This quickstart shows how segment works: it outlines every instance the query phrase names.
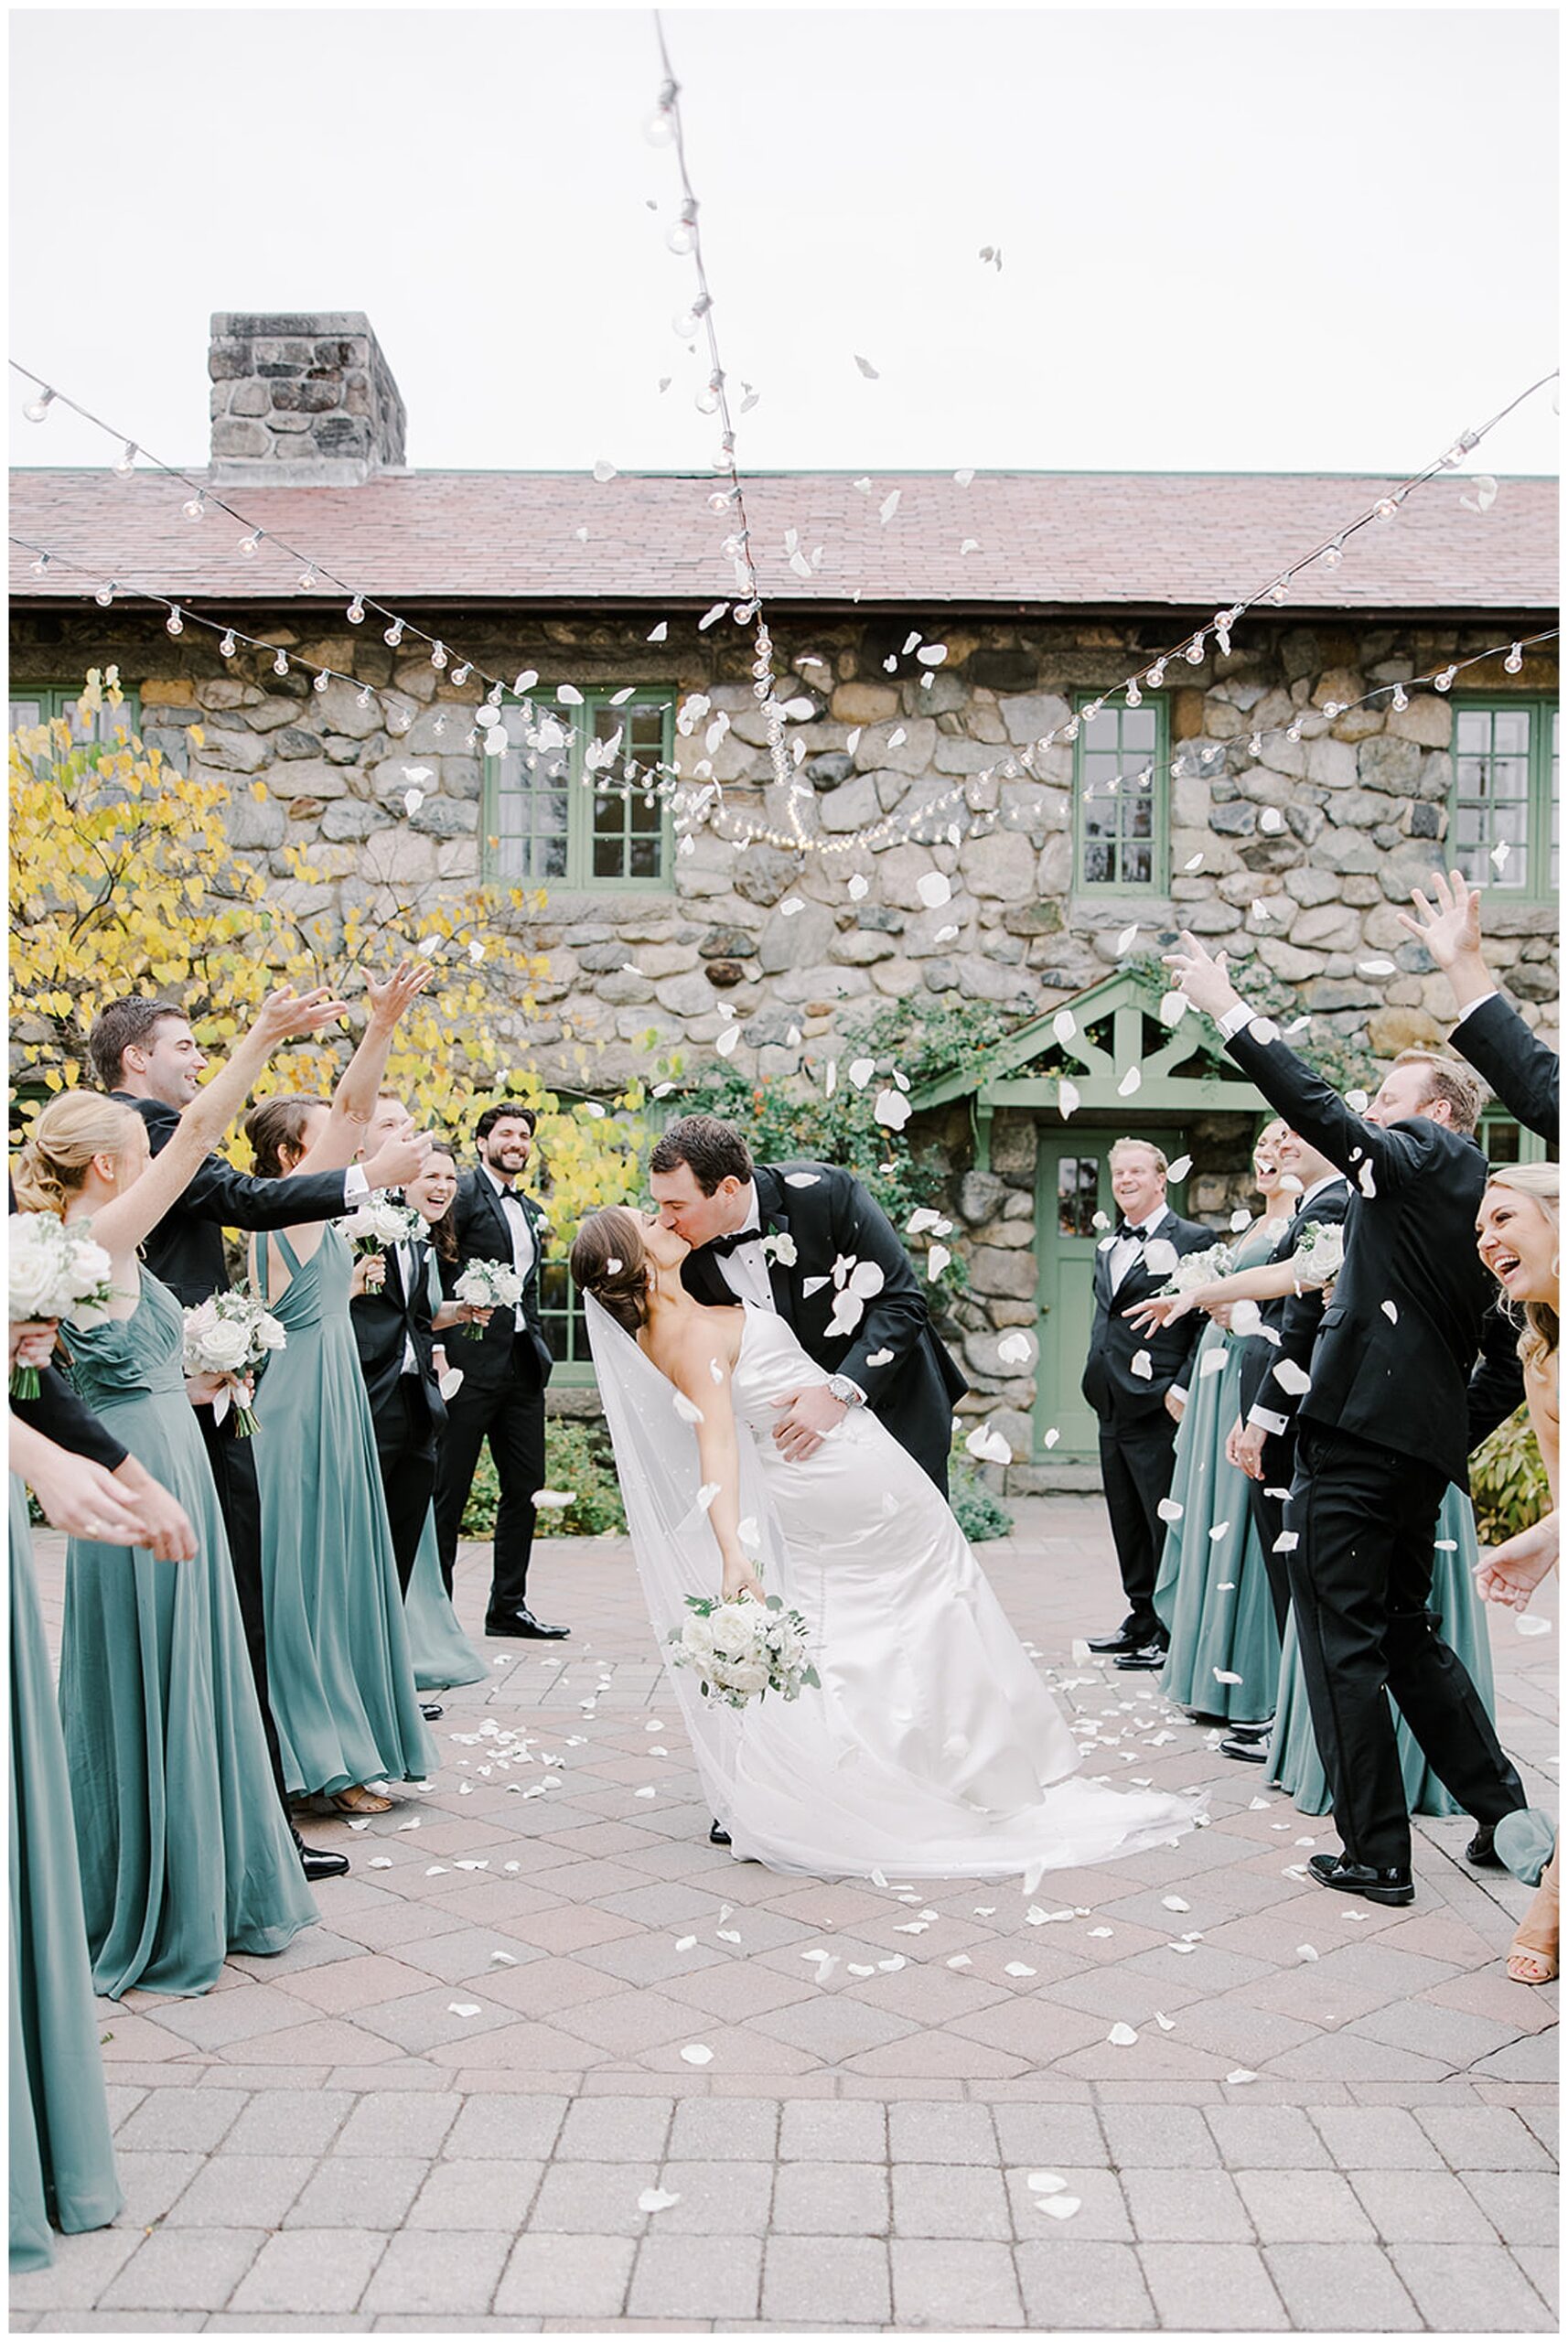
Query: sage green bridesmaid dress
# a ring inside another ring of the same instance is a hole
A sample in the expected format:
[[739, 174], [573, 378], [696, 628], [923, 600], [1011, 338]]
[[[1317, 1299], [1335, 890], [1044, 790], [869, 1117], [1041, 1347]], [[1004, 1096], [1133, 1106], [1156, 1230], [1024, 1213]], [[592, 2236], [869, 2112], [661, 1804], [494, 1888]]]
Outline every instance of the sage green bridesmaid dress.
[[[1210, 1321], [1193, 1358], [1188, 1402], [1178, 1428], [1171, 1498], [1183, 1510], [1167, 1527], [1154, 1595], [1155, 1607], [1171, 1639], [1161, 1682], [1165, 1695], [1191, 1711], [1236, 1722], [1259, 1722], [1273, 1713], [1280, 1667], [1280, 1641], [1260, 1542], [1252, 1522], [1246, 1477], [1225, 1458], [1225, 1440], [1238, 1415], [1242, 1343]], [[1263, 1234], [1261, 1221], [1234, 1248], [1237, 1268], [1253, 1268], [1268, 1258], [1278, 1229]], [[1223, 1367], [1205, 1371], [1206, 1361], [1223, 1355]]]
[[301, 1262], [283, 1231], [274, 1236], [291, 1273], [275, 1303], [270, 1298], [267, 1239], [256, 1240], [257, 1276], [263, 1296], [286, 1330], [287, 1347], [269, 1366], [258, 1387], [256, 1457], [262, 1508], [264, 1601], [271, 1703], [290, 1794], [330, 1793], [360, 1783], [424, 1779], [435, 1769], [435, 1749], [421, 1716], [369, 1404], [349, 1315], [352, 1253], [341, 1233], [328, 1223], [313, 1255]]
[[10, 1945], [9, 2072], [10, 2269], [15, 2272], [48, 2266], [53, 2260], [51, 2223], [72, 2233], [108, 2225], [124, 2203], [115, 2172], [83, 1916], [66, 1757], [33, 1566], [26, 1489], [13, 1476], [9, 1501], [11, 1767], [9, 1819]]
[[94, 1989], [115, 1999], [133, 1986], [179, 1995], [205, 1993], [216, 1982], [228, 1950], [276, 1953], [317, 1917], [274, 1786], [211, 1469], [183, 1382], [183, 1311], [171, 1293], [144, 1269], [138, 1305], [130, 1317], [70, 1332], [73, 1381], [107, 1426], [182, 1506], [195, 1528], [199, 1552], [192, 1562], [161, 1563], [150, 1553], [71, 1538], [68, 1549], [59, 1694]]
[[[1451, 1484], [1444, 1496], [1436, 1533], [1433, 1585], [1428, 1606], [1442, 1638], [1463, 1661], [1489, 1715], [1495, 1717], [1495, 1691], [1485, 1610], [1471, 1574], [1479, 1555], [1470, 1499]], [[1284, 1638], [1276, 1726], [1270, 1746], [1268, 1783], [1283, 1789], [1302, 1812], [1315, 1816], [1328, 1811], [1332, 1801], [1315, 1737], [1293, 1612]], [[1391, 1699], [1408, 1810], [1425, 1817], [1451, 1817], [1463, 1810], [1433, 1770]]]
[[[442, 1578], [433, 1506], [427, 1511], [404, 1603], [404, 1613], [417, 1688], [423, 1692], [451, 1688], [484, 1680], [489, 1671], [460, 1627]], [[428, 1270], [433, 1314], [444, 1299], [435, 1251], [429, 1254]]]

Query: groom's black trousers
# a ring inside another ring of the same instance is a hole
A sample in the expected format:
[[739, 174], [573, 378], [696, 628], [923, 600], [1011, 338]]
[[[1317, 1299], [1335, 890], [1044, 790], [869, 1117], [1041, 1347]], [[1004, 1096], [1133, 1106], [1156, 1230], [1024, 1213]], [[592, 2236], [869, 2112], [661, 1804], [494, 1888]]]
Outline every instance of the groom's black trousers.
[[217, 1423], [211, 1405], [194, 1410], [205, 1442], [228, 1538], [233, 1578], [271, 1769], [280, 1801], [287, 1812], [287, 1799], [277, 1734], [270, 1706], [266, 1652], [260, 1496], [251, 1440], [236, 1436], [231, 1418]]
[[1349, 1861], [1409, 1869], [1410, 1825], [1390, 1702], [1391, 1697], [1438, 1778], [1477, 1822], [1494, 1823], [1527, 1802], [1520, 1778], [1503, 1751], [1468, 1671], [1441, 1638], [1430, 1609], [1434, 1537], [1447, 1478], [1441, 1468], [1309, 1421], [1301, 1423], [1287, 1520], [1300, 1541], [1288, 1557], [1291, 1594], [1315, 1733], [1332, 1795], [1335, 1821]]

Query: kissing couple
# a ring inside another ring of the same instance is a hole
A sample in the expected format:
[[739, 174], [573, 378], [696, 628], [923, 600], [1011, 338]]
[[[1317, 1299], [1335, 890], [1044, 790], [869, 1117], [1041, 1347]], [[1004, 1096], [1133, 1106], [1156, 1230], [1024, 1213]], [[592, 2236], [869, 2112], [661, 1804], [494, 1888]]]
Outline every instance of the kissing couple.
[[653, 1209], [604, 1208], [585, 1219], [570, 1252], [571, 1273], [586, 1296], [590, 1338], [643, 1592], [661, 1646], [691, 1595], [777, 1595], [803, 1617], [817, 1682], [793, 1701], [757, 1699], [739, 1711], [703, 1700], [688, 1672], [671, 1669], [704, 1791], [736, 1857], [815, 1876], [1024, 1877], [1175, 1842], [1198, 1818], [1189, 1800], [1150, 1791], [1126, 1794], [1073, 1778], [1079, 1759], [1067, 1725], [1002, 1610], [945, 1500], [952, 1402], [968, 1387], [932, 1328], [923, 1289], [894, 1229], [863, 1183], [844, 1170], [811, 1161], [757, 1166], [734, 1124], [695, 1114], [671, 1123], [650, 1158]]

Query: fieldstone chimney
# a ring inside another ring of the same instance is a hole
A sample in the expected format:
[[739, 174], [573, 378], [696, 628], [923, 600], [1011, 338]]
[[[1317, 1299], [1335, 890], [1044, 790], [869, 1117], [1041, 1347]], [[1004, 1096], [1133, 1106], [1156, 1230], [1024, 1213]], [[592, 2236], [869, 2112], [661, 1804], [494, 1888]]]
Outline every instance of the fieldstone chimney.
[[209, 354], [212, 478], [215, 485], [360, 485], [384, 470], [404, 467], [405, 414], [403, 400], [374, 332], [363, 312], [220, 314], [211, 316]]

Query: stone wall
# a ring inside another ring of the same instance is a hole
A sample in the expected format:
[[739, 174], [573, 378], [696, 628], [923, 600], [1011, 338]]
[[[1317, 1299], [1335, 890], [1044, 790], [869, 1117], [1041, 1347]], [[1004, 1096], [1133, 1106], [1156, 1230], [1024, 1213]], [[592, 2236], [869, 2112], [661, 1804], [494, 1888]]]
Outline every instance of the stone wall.
[[[1477, 630], [1249, 621], [1249, 641], [1188, 670], [1170, 694], [1170, 742], [1187, 768], [1171, 785], [1169, 895], [1115, 898], [1073, 892], [1071, 748], [1052, 749], [1040, 780], [981, 777], [1068, 717], [1075, 691], [1108, 688], [1177, 629], [1172, 625], [811, 618], [789, 613], [774, 621], [779, 658], [798, 661], [784, 695], [810, 699], [816, 713], [798, 727], [821, 829], [839, 836], [970, 779], [972, 801], [1015, 822], [957, 845], [901, 843], [875, 854], [800, 860], [763, 844], [741, 852], [703, 832], [674, 863], [671, 892], [553, 893], [529, 940], [551, 958], [538, 1020], [514, 1038], [546, 1080], [576, 1086], [585, 1042], [607, 1091], [673, 1047], [699, 1064], [733, 1014], [742, 1036], [730, 1067], [772, 1078], [843, 1048], [846, 1023], [883, 1002], [986, 1002], [1034, 1015], [1113, 972], [1123, 931], [1137, 921], [1140, 949], [1164, 949], [1185, 924], [1249, 964], [1297, 988], [1316, 1041], [1391, 1053], [1448, 1030], [1448, 988], [1395, 919], [1444, 851], [1452, 707], [1426, 692], [1405, 709], [1355, 710], [1316, 742], [1267, 741], [1254, 761], [1248, 735], [1503, 639], [1507, 616]], [[231, 836], [300, 908], [336, 917], [353, 897], [378, 908], [480, 876], [482, 769], [465, 740], [478, 692], [348, 628], [310, 631], [297, 609], [241, 618], [246, 629], [396, 693], [413, 721], [400, 736], [344, 682], [319, 693], [257, 657], [223, 663], [209, 642], [116, 614], [113, 633], [84, 618], [47, 620], [61, 639], [48, 645], [20, 619], [13, 681], [59, 681], [113, 658], [143, 699], [145, 736], [181, 767], [231, 781]], [[407, 613], [476, 662], [587, 687], [648, 683], [705, 693], [731, 722], [712, 762], [736, 814], [781, 820], [742, 642], [671, 619], [668, 644], [650, 646], [647, 618], [478, 619], [449, 610]], [[963, 1114], [925, 1133], [934, 1180], [943, 1182], [971, 1278], [950, 1319], [984, 1411], [1026, 1456], [1032, 1384], [997, 1365], [1000, 1333], [1034, 1321], [1033, 1123], [999, 1114], [990, 1174], [974, 1171]], [[1556, 1028], [1555, 911], [1490, 893], [1485, 913], [1490, 959], [1528, 1020], [1551, 1038]], [[1189, 1200], [1216, 1221], [1246, 1192], [1247, 1133], [1233, 1119], [1205, 1133]], [[323, 882], [303, 892], [285, 874], [287, 844], [308, 844]], [[934, 674], [900, 650], [917, 624], [949, 654]], [[1535, 694], [1555, 688], [1555, 670], [1534, 661], [1498, 687]], [[917, 882], [934, 867], [951, 878], [952, 902], [926, 909]], [[410, 762], [432, 773], [413, 818], [403, 809]], [[703, 757], [702, 725], [677, 751], [688, 773]], [[857, 865], [871, 882], [857, 902], [845, 883]], [[1363, 972], [1368, 956], [1394, 962], [1392, 976]]]
[[359, 485], [382, 469], [404, 466], [405, 416], [404, 405], [381, 349], [363, 313], [219, 313], [212, 316], [209, 351], [212, 483], [217, 489], [242, 484]]

